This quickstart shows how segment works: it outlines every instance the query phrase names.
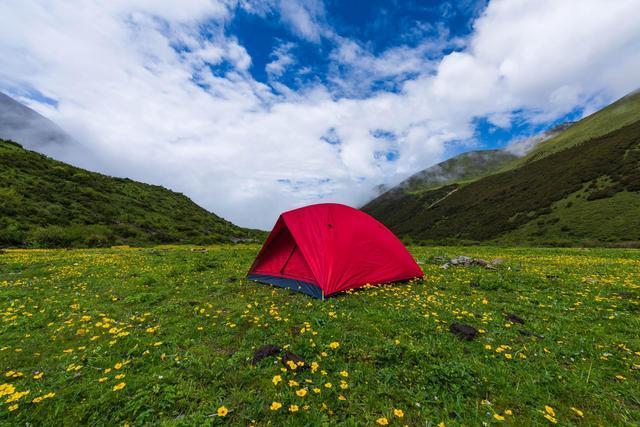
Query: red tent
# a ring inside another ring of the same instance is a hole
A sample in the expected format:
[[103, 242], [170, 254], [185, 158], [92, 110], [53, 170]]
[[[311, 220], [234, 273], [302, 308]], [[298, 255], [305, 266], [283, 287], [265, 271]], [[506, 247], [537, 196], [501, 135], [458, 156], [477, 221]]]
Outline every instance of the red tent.
[[319, 298], [367, 284], [377, 284], [410, 279], [424, 274], [400, 241], [383, 225], [362, 211], [341, 204], [317, 204], [293, 210], [281, 214], [248, 273], [248, 279], [297, 290]]

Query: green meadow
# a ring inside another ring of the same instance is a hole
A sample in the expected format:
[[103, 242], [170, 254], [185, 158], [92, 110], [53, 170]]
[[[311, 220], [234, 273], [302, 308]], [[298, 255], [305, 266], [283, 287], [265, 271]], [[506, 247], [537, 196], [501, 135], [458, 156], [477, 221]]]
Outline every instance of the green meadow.
[[[8, 250], [0, 252], [0, 424], [7, 425], [337, 425], [637, 425], [640, 416], [640, 251], [629, 249], [545, 249], [470, 247], [409, 247], [425, 273], [424, 278], [407, 283], [369, 287], [322, 301], [294, 292], [246, 281], [244, 277], [260, 246], [256, 245], [212, 245], [200, 250], [187, 246], [69, 250]], [[438, 257], [459, 255], [504, 260], [495, 271], [476, 266], [442, 269]], [[449, 331], [453, 323], [473, 326], [479, 334], [469, 341]], [[285, 350], [253, 363], [254, 352], [264, 345], [278, 345]], [[300, 357], [305, 362], [284, 364], [280, 359], [286, 350]]]

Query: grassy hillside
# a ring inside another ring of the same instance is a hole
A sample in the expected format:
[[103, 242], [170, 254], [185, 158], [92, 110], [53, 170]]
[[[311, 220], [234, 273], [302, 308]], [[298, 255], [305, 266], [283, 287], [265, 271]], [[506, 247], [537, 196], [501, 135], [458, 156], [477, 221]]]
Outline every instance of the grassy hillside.
[[[260, 247], [256, 245], [217, 245], [203, 253], [191, 252], [187, 246], [137, 249], [45, 250], [7, 250], [0, 257], [0, 426], [58, 426], [62, 425], [133, 426], [375, 426], [386, 421], [392, 426], [488, 426], [597, 425], [610, 426], [637, 425], [640, 420], [640, 338], [639, 251], [616, 249], [445, 248], [409, 247], [425, 272], [425, 279], [365, 289], [320, 301], [299, 293], [243, 280]], [[475, 267], [442, 269], [433, 257], [464, 255], [504, 261], [496, 271]], [[251, 365], [255, 350], [265, 345], [278, 345], [303, 358], [306, 364], [290, 371], [273, 355]], [[468, 342], [449, 332], [452, 323], [469, 324], [481, 332]], [[514, 313], [524, 324], [507, 318]]]
[[0, 246], [99, 246], [117, 244], [138, 244], [180, 242], [207, 243], [262, 237], [262, 233], [240, 228], [198, 206], [185, 196], [158, 186], [144, 184], [127, 179], [115, 178], [91, 172], [62, 163], [37, 153], [23, 149], [20, 145], [0, 139], [0, 240]]
[[622, 98], [601, 110], [573, 124], [557, 136], [541, 143], [523, 158], [521, 162], [526, 162], [535, 160], [589, 140], [595, 138], [599, 137], [633, 123], [640, 119], [640, 90]]
[[[601, 243], [640, 240], [640, 228], [634, 227], [640, 214], [640, 205], [637, 196], [640, 191], [640, 120], [632, 124], [605, 135], [525, 163], [518, 168], [488, 176], [462, 186], [428, 191], [418, 195], [404, 194], [393, 200], [375, 200], [363, 209], [393, 229], [396, 233], [420, 240], [437, 240], [456, 239], [482, 241], [504, 238], [521, 243], [539, 241], [545, 236], [556, 241], [573, 242], [595, 241]], [[534, 223], [542, 228], [531, 234], [525, 231], [532, 229]], [[594, 221], [612, 216], [616, 221]], [[567, 207], [574, 197], [580, 200]], [[555, 234], [556, 226], [563, 232]]]

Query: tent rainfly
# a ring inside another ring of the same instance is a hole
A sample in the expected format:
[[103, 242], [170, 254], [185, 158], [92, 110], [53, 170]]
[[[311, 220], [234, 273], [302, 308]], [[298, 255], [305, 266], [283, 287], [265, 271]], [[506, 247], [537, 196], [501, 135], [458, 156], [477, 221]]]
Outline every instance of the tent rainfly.
[[370, 284], [378, 284], [420, 277], [424, 274], [401, 242], [383, 225], [362, 211], [341, 204], [317, 204], [286, 212], [281, 214], [249, 271], [248, 279], [298, 291], [323, 299], [329, 295]]

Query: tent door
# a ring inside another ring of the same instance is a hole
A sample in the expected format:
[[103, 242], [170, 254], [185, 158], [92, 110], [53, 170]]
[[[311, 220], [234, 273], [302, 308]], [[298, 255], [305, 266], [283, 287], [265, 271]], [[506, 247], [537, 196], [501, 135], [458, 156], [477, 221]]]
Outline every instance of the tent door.
[[297, 248], [297, 245], [294, 244], [292, 249], [290, 253], [285, 262], [280, 270], [281, 275], [282, 274], [287, 266]]

